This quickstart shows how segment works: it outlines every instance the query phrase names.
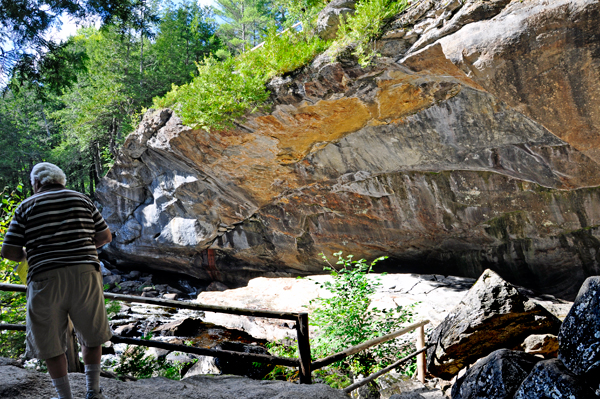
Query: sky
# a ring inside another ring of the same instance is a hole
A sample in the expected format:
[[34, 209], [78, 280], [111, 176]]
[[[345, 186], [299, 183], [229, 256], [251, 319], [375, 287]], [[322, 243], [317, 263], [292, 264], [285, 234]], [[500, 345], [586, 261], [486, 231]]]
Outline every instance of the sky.
[[[60, 41], [64, 41], [70, 36], [74, 35], [79, 27], [72, 19], [67, 16], [61, 17], [62, 25], [60, 28], [54, 28], [48, 35], [49, 38], [59, 39]], [[216, 1], [212, 0], [198, 0], [198, 4], [202, 6], [214, 6]], [[177, 0], [174, 1], [177, 3]]]

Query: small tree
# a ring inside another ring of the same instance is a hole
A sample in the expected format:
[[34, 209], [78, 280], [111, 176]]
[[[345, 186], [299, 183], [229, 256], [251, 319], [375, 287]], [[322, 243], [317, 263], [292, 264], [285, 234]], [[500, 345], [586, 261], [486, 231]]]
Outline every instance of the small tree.
[[[394, 309], [386, 310], [371, 306], [372, 296], [381, 284], [378, 278], [369, 278], [368, 274], [371, 273], [376, 263], [388, 257], [379, 257], [368, 264], [365, 259], [353, 260], [353, 255], [348, 255], [345, 259], [340, 252], [333, 254], [338, 257], [337, 268], [333, 266], [325, 255], [321, 254], [327, 265], [324, 269], [330, 272], [333, 279], [320, 285], [334, 295], [329, 298], [318, 298], [310, 302], [315, 307], [310, 323], [317, 327], [317, 336], [312, 343], [313, 354], [318, 357], [327, 356], [374, 338], [388, 334], [400, 328], [403, 323], [412, 321], [412, 309], [398, 306]], [[402, 349], [398, 343], [393, 340], [358, 353], [333, 365], [350, 371], [356, 375], [367, 375], [394, 362], [401, 356]]]

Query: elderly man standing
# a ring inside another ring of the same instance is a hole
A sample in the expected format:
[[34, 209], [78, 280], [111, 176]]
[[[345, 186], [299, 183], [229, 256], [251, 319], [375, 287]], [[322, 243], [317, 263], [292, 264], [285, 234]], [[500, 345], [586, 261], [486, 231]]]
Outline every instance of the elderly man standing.
[[102, 217], [90, 199], [84, 195], [65, 188], [66, 176], [60, 168], [50, 163], [41, 163], [34, 166], [30, 176], [34, 194], [22, 202], [17, 209], [5, 237], [1, 252], [3, 257], [16, 261], [28, 260], [29, 264], [27, 292], [27, 356], [45, 360], [59, 399], [71, 399], [72, 395], [67, 372], [66, 352], [68, 316], [72, 321], [82, 347], [88, 392], [85, 399], [103, 399], [99, 385], [101, 353], [101, 345], [111, 338], [103, 297], [103, 290], [97, 248], [112, 241], [111, 233]]

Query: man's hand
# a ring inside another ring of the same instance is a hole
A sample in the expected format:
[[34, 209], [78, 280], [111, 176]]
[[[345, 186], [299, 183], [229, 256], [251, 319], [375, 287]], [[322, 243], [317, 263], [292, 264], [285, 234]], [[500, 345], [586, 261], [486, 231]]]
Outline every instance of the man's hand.
[[13, 261], [20, 262], [26, 259], [26, 253], [24, 247], [17, 247], [9, 245], [3, 245], [1, 251], [1, 255], [2, 257]]
[[109, 229], [107, 229], [103, 231], [95, 234], [94, 239], [95, 244], [96, 248], [100, 248], [102, 246], [111, 242], [112, 240], [112, 235]]

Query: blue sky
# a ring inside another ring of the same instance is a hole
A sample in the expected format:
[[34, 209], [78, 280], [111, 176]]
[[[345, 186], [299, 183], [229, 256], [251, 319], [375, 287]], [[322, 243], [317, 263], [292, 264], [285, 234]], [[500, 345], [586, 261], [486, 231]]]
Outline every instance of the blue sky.
[[[49, 37], [58, 38], [56, 39], [64, 40], [70, 36], [74, 35], [79, 26], [75, 22], [75, 21], [67, 17], [61, 18], [62, 24], [61, 28], [55, 28], [49, 33]], [[214, 6], [215, 4], [214, 0], [198, 0], [198, 3], [203, 6], [209, 5]], [[174, 2], [177, 3], [177, 1]]]

